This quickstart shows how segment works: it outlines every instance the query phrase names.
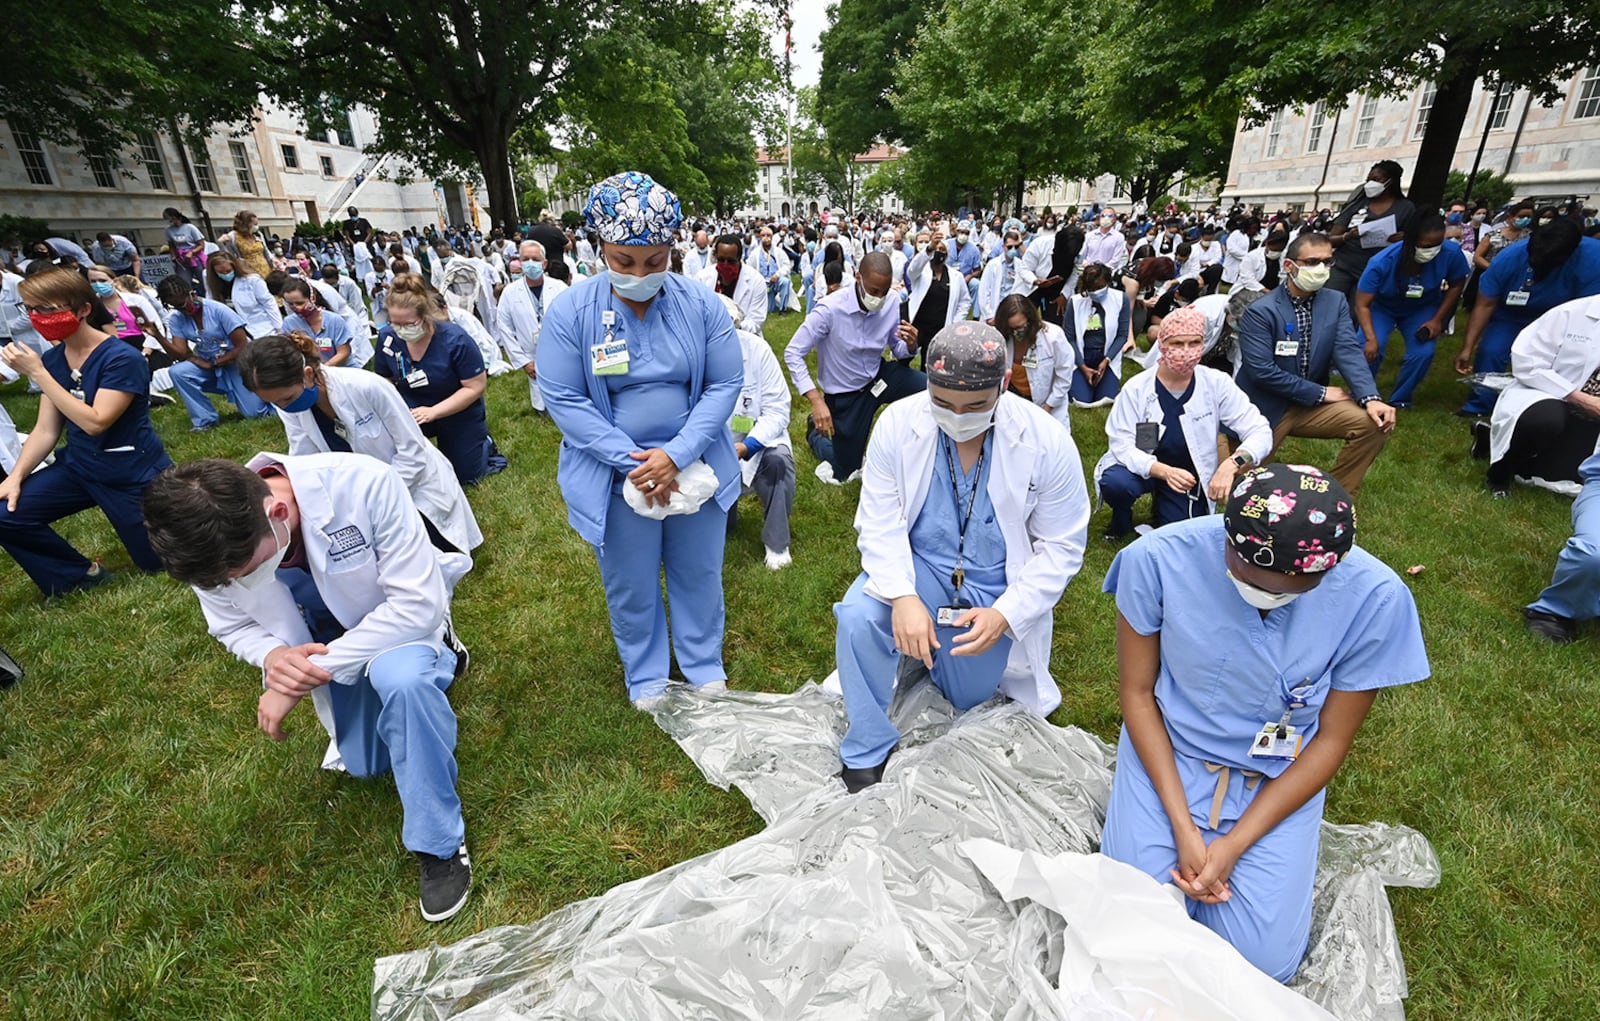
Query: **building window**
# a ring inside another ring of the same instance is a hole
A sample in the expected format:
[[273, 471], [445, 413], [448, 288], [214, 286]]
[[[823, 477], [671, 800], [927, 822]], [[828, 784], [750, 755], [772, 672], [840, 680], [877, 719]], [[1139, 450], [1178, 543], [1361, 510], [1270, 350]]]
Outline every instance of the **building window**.
[[1411, 136], [1414, 139], [1422, 138], [1425, 134], [1430, 113], [1436, 94], [1436, 84], [1428, 81], [1425, 85], [1419, 101], [1417, 113]]
[[320, 167], [322, 176], [329, 178], [334, 177], [334, 163], [330, 155], [320, 155], [319, 158]]
[[235, 141], [229, 141], [229, 147], [239, 189], [242, 193], [255, 194], [256, 191], [248, 153], [243, 143]]
[[348, 114], [344, 114], [339, 123], [330, 134], [330, 141], [342, 146], [351, 148], [355, 147], [355, 141]]
[[1501, 85], [1493, 98], [1489, 115], [1488, 130], [1501, 130], [1505, 128], [1515, 91], [1511, 86]]
[[1373, 129], [1376, 112], [1376, 101], [1374, 97], [1362, 95], [1358, 100], [1358, 115], [1355, 128], [1354, 147], [1366, 147], [1371, 145]]
[[200, 191], [207, 192], [216, 192], [217, 188], [212, 172], [210, 161], [210, 155], [208, 149], [202, 145], [191, 146], [191, 153], [193, 169], [197, 185]]
[[1265, 153], [1266, 158], [1276, 157], [1279, 153], [1283, 115], [1283, 109], [1281, 108], [1274, 112], [1269, 121]]
[[145, 131], [138, 134], [136, 140], [138, 161], [146, 168], [152, 188], [158, 190], [168, 190], [170, 186], [164, 163], [158, 138], [153, 132]]
[[295, 170], [299, 169], [298, 154], [295, 146], [288, 144], [281, 144], [280, 149], [283, 165], [286, 169]]
[[1320, 153], [1326, 120], [1323, 102], [1317, 101], [1308, 112], [1308, 126], [1306, 148], [1307, 153]]
[[1580, 86], [1579, 97], [1574, 117], [1580, 119], [1600, 116], [1600, 66], [1586, 71]]
[[117, 188], [116, 171], [111, 159], [104, 155], [92, 155], [86, 158], [97, 188]]
[[16, 148], [21, 156], [30, 184], [49, 185], [54, 183], [47, 157], [37, 136], [33, 134], [19, 131], [13, 128], [12, 133]]

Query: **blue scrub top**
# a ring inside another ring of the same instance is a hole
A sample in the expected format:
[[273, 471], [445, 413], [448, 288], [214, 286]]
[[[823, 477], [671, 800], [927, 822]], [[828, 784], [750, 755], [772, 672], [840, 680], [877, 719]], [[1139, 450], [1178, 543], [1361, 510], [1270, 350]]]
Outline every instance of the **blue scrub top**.
[[41, 358], [49, 374], [67, 390], [80, 392], [90, 406], [101, 389], [133, 394], [133, 400], [121, 416], [99, 435], [90, 435], [64, 414], [66, 446], [57, 461], [71, 464], [74, 469], [90, 473], [98, 480], [111, 483], [144, 482], [172, 463], [149, 418], [150, 373], [143, 354], [115, 338], [102, 342], [92, 350], [79, 371], [80, 379], [75, 382], [67, 365], [65, 345], [52, 345]]
[[[961, 524], [976, 488], [976, 495], [966, 533], [963, 562], [965, 574], [961, 595], [975, 605], [991, 605], [1006, 588], [1006, 547], [987, 487], [993, 459], [993, 429], [984, 440], [981, 468], [975, 464], [972, 473], [963, 469], [953, 443], [940, 432], [934, 454], [934, 475], [925, 499], [909, 534], [913, 556], [930, 567], [936, 576], [948, 581], [956, 567]], [[951, 457], [961, 477], [952, 489]]]
[[291, 313], [284, 318], [282, 330], [285, 335], [297, 330], [302, 331], [317, 340], [319, 355], [325, 363], [337, 352], [337, 346], [351, 343], [351, 334], [348, 326], [342, 318], [328, 310], [324, 309], [321, 315], [322, 330], [313, 329], [307, 320], [298, 314]]
[[1193, 473], [1198, 473], [1181, 423], [1187, 404], [1194, 394], [1197, 381], [1192, 377], [1189, 386], [1180, 394], [1174, 394], [1158, 381], [1153, 390], [1162, 413], [1162, 431], [1154, 453], [1158, 462]]
[[[482, 356], [471, 336], [451, 322], [435, 321], [433, 334], [422, 357], [414, 362], [410, 357], [405, 342], [399, 339], [391, 326], [384, 326], [378, 334], [377, 371], [393, 380], [409, 407], [427, 407], [435, 405], [455, 394], [466, 380], [482, 375], [486, 371]], [[420, 367], [426, 375], [426, 382], [419, 386], [412, 386], [406, 381], [409, 374]], [[475, 406], [482, 411], [481, 396]]]
[[[1496, 300], [1494, 319], [1525, 326], [1550, 309], [1577, 298], [1600, 294], [1600, 240], [1584, 236], [1578, 247], [1562, 266], [1539, 281], [1534, 281], [1528, 262], [1528, 240], [1522, 240], [1512, 244], [1497, 254], [1480, 279], [1479, 295]], [[1513, 291], [1529, 291], [1529, 300], [1525, 306], [1506, 305], [1506, 296]]]
[[[667, 336], [675, 328], [661, 301], [651, 301], [642, 320], [611, 292], [604, 307], [614, 313], [613, 339], [627, 341], [629, 356], [626, 374], [601, 376], [611, 403], [612, 423], [643, 449], [662, 448], [682, 431], [693, 404], [690, 393], [691, 368], [684, 347]], [[678, 336], [688, 336], [686, 323], [677, 327]]]
[[[1119, 553], [1107, 574], [1103, 590], [1115, 595], [1118, 611], [1140, 635], [1160, 635], [1160, 666], [1154, 693], [1176, 752], [1195, 758], [1279, 776], [1289, 762], [1248, 756], [1251, 740], [1267, 722], [1277, 723], [1286, 709], [1284, 690], [1297, 689], [1307, 706], [1292, 712], [1291, 721], [1308, 742], [1315, 737], [1320, 712], [1330, 690], [1360, 691], [1420, 681], [1430, 674], [1415, 604], [1409, 590], [1391, 569], [1358, 547], [1326, 574], [1319, 586], [1263, 616], [1239, 595], [1226, 572], [1224, 517], [1213, 515], [1171, 524], [1146, 535]], [[1175, 612], [1164, 613], [1169, 599]]]
[[168, 312], [168, 324], [170, 332], [186, 341], [195, 355], [211, 362], [234, 346], [229, 335], [237, 328], [247, 328], [245, 321], [233, 310], [223, 303], [207, 298], [202, 300], [202, 325], [197, 328], [194, 320], [186, 311], [174, 310]]
[[[1416, 311], [1436, 311], [1442, 301], [1442, 285], [1466, 280], [1470, 270], [1467, 260], [1458, 243], [1452, 240], [1445, 240], [1438, 255], [1431, 261], [1421, 266], [1419, 275], [1401, 278], [1398, 271], [1404, 242], [1396, 242], [1384, 248], [1369, 261], [1359, 280], [1358, 291], [1375, 295], [1373, 299], [1399, 318]], [[1420, 298], [1405, 298], [1406, 290], [1414, 284], [1420, 284], [1423, 292]]]

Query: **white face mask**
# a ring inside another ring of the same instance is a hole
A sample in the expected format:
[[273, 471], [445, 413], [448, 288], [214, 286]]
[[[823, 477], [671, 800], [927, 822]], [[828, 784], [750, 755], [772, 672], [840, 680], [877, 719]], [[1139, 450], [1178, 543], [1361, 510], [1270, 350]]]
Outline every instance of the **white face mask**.
[[421, 340], [426, 330], [425, 324], [419, 322], [414, 324], [391, 324], [394, 331], [399, 338], [406, 342], [413, 342]]
[[1322, 288], [1327, 282], [1331, 273], [1330, 267], [1324, 266], [1297, 266], [1291, 276], [1295, 284], [1302, 290], [1308, 293], [1314, 293]]
[[1442, 245], [1438, 245], [1424, 248], [1422, 247], [1415, 249], [1414, 254], [1415, 261], [1420, 265], [1430, 262], [1439, 255], [1442, 249]]
[[1363, 183], [1363, 191], [1366, 197], [1370, 199], [1374, 199], [1383, 194], [1386, 188], [1386, 182], [1369, 180]]
[[1228, 576], [1241, 596], [1248, 604], [1257, 609], [1267, 611], [1283, 607], [1303, 593], [1271, 593], [1243, 581], [1229, 571]]
[[969, 241], [970, 235], [968, 232], [958, 232], [956, 238], [959, 243], [964, 245]]
[[661, 271], [641, 276], [634, 276], [613, 271], [610, 275], [611, 287], [620, 298], [637, 302], [651, 301], [660, 291], [668, 275], [668, 271]]
[[1281, 251], [1276, 252], [1269, 249], [1265, 254], [1265, 258], [1272, 261], [1277, 261], [1283, 256]]
[[[249, 591], [257, 591], [274, 581], [276, 571], [286, 554], [288, 546], [288, 537], [286, 536], [283, 545], [277, 547], [275, 554], [247, 573], [233, 580], [233, 583]], [[272, 531], [275, 547], [278, 542], [277, 533], [273, 520], [269, 518], [269, 527]]]
[[934, 422], [945, 434], [958, 443], [973, 439], [984, 434], [993, 424], [995, 409], [959, 414], [949, 409], [933, 404], [932, 411]]
[[865, 312], [874, 313], [880, 310], [884, 305], [888, 296], [873, 296], [865, 292], [863, 287], [858, 292], [858, 301]]

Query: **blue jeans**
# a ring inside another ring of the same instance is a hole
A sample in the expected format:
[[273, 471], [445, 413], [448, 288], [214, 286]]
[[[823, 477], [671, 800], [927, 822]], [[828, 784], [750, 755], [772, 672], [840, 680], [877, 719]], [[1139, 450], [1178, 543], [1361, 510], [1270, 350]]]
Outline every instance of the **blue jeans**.
[[233, 364], [207, 369], [188, 361], [179, 361], [170, 366], [169, 374], [187, 410], [193, 426], [203, 428], [214, 426], [220, 420], [217, 411], [205, 394], [216, 394], [228, 398], [246, 418], [262, 417], [272, 414], [272, 407], [260, 399], [243, 384], [239, 371]]
[[1528, 608], [1575, 620], [1588, 620], [1600, 615], [1600, 481], [1587, 482], [1574, 502], [1572, 511], [1573, 533], [1558, 555], [1552, 581]]
[[1371, 307], [1371, 316], [1378, 347], [1378, 356], [1370, 364], [1375, 379], [1382, 364], [1392, 332], [1398, 327], [1404, 340], [1405, 352], [1396, 381], [1387, 402], [1391, 404], [1411, 404], [1416, 390], [1428, 373], [1435, 353], [1436, 340], [1418, 340], [1416, 336], [1418, 330], [1436, 314], [1438, 308], [1411, 311], [1400, 317], [1376, 300]]

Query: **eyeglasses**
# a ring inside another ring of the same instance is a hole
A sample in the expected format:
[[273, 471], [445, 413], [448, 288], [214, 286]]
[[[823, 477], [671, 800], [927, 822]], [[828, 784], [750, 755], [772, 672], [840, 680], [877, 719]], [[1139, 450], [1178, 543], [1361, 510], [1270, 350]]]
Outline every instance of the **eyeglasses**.
[[1312, 257], [1298, 258], [1293, 260], [1298, 266], [1307, 267], [1332, 266], [1335, 260], [1332, 256], [1324, 258], [1316, 258]]
[[19, 301], [14, 304], [15, 309], [23, 315], [34, 314], [44, 315], [66, 310], [65, 306], [31, 306]]

